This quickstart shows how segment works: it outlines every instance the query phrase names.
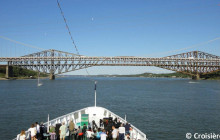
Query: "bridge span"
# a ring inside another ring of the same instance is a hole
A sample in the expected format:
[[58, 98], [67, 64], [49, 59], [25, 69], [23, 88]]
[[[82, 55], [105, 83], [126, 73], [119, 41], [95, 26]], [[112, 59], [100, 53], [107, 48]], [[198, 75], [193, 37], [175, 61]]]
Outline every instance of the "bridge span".
[[195, 51], [178, 54], [159, 58], [139, 57], [126, 56], [106, 57], [92, 57], [88, 56], [78, 55], [71, 53], [55, 50], [46, 50], [39, 52], [19, 57], [0, 57], [0, 62], [7, 62], [7, 77], [9, 77], [13, 74], [12, 66], [16, 66], [36, 71], [50, 74], [50, 79], [54, 79], [56, 74], [60, 74], [81, 69], [83, 69], [94, 66], [153, 66], [162, 68], [191, 75], [197, 80], [201, 74], [205, 74], [214, 72], [220, 70], [220, 57], [218, 56], [199, 51]]

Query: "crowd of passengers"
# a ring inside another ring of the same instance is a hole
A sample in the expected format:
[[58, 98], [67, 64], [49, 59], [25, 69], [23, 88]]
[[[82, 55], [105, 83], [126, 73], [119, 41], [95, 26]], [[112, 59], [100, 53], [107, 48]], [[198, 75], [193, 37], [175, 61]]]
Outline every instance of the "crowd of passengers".
[[75, 123], [74, 125], [72, 118], [69, 123], [70, 124], [65, 124], [65, 122], [59, 123], [55, 125], [57, 126], [50, 126], [49, 132], [47, 132], [47, 129], [42, 122], [39, 126], [38, 122], [37, 121], [34, 125], [33, 123], [26, 134], [24, 130], [21, 131], [20, 135], [18, 135], [17, 140], [43, 140], [47, 139], [54, 140], [137, 140], [136, 132], [135, 134], [133, 130], [133, 129], [129, 123], [124, 124], [120, 122], [120, 120], [116, 118], [117, 119], [113, 120], [111, 118], [107, 120], [101, 119], [100, 120], [99, 128], [93, 120], [92, 125], [87, 126], [85, 123], [81, 128], [80, 126], [76, 127]]

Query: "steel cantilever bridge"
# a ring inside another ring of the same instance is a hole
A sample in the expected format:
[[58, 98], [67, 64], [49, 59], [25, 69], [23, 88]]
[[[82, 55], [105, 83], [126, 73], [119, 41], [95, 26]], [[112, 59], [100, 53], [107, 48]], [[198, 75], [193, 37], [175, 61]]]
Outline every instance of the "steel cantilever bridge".
[[20, 57], [0, 57], [0, 62], [7, 62], [7, 66], [6, 75], [10, 76], [11, 66], [18, 66], [23, 68], [45, 73], [50, 73], [50, 79], [54, 79], [56, 74], [60, 74], [81, 69], [83, 69], [94, 66], [153, 66], [162, 68], [191, 75], [196, 78], [199, 78], [200, 75], [214, 72], [220, 70], [220, 57], [218, 56], [199, 51], [195, 51], [183, 53], [165, 57], [158, 58], [140, 57], [123, 56], [111, 57], [93, 57], [78, 55], [71, 53], [55, 50], [47, 50], [27, 55]]

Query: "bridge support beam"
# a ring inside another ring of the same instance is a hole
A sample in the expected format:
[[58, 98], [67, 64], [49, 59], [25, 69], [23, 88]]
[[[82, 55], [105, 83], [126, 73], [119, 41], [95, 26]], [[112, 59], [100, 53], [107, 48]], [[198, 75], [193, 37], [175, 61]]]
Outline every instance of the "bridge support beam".
[[13, 77], [13, 66], [7, 65], [6, 68], [6, 76], [4, 77], [8, 78]]
[[191, 79], [196, 80], [200, 80], [200, 76], [201, 75], [197, 74], [191, 77], [193, 78]]
[[50, 73], [50, 77], [49, 75], [50, 80], [55, 80], [55, 76], [54, 73]]

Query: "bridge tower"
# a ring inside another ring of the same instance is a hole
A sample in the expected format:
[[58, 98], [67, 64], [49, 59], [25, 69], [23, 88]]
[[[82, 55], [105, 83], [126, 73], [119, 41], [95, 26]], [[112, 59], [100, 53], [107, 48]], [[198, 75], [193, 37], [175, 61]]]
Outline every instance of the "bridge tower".
[[55, 76], [54, 72], [51, 71], [49, 77], [50, 80], [55, 80]]
[[[54, 75], [55, 69], [54, 61], [55, 60], [51, 59], [51, 63], [50, 76], [49, 75], [50, 80], [55, 80], [55, 73]], [[54, 57], [55, 56], [54, 51], [55, 50], [51, 50], [51, 57]]]
[[198, 74], [192, 76], [192, 79], [195, 80], [200, 80], [200, 74], [196, 73]]
[[9, 61], [7, 66], [6, 64], [6, 76], [4, 77], [8, 78], [13, 77], [13, 66], [10, 65], [10, 63]]
[[[200, 78], [199, 70], [198, 66], [198, 62], [196, 62], [195, 61], [194, 66], [195, 75], [192, 76], [192, 79], [195, 80], [199, 80]], [[199, 59], [198, 52], [198, 51], [193, 51], [193, 58], [197, 59], [198, 57]]]

